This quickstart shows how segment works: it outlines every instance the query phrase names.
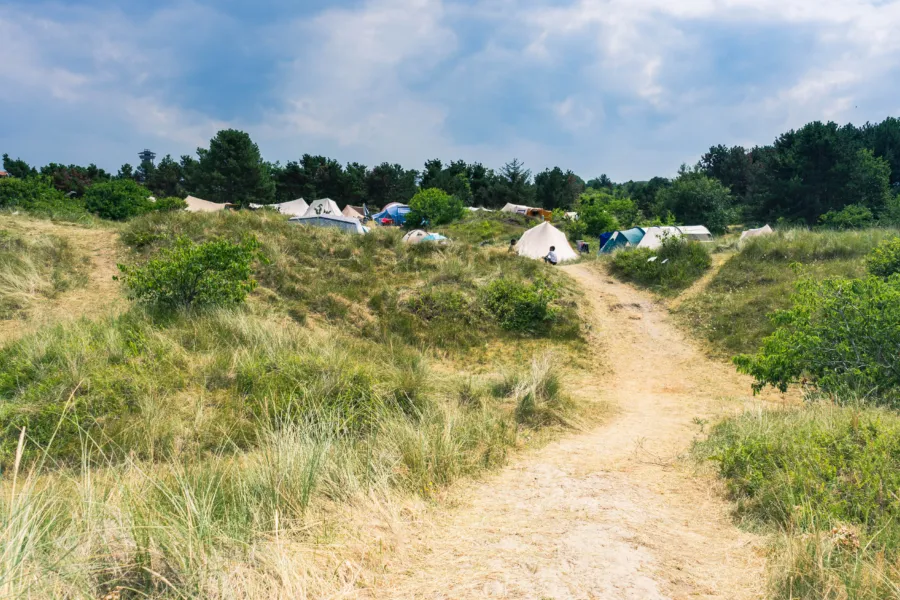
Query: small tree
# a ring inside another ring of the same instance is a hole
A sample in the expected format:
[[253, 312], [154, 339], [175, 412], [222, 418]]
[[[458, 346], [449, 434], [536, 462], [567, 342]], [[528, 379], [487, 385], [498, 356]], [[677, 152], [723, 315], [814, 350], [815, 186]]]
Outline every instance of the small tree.
[[409, 227], [416, 227], [426, 225], [439, 225], [446, 224], [459, 219], [466, 213], [463, 203], [459, 198], [450, 195], [439, 189], [431, 188], [422, 190], [415, 194], [409, 203], [411, 211], [407, 216], [406, 222]]
[[231, 305], [243, 302], [247, 294], [256, 287], [256, 281], [252, 277], [252, 263], [258, 256], [259, 244], [255, 238], [248, 238], [239, 244], [220, 239], [198, 244], [185, 237], [179, 237], [171, 248], [161, 251], [158, 257], [141, 266], [129, 266], [119, 265], [124, 286], [131, 298], [147, 305], [164, 309]]
[[613, 200], [613, 196], [603, 191], [590, 189], [579, 197], [575, 207], [578, 217], [577, 222], [580, 230], [592, 237], [599, 237], [602, 233], [615, 230], [620, 228], [620, 224], [617, 218], [610, 210], [609, 201]]
[[88, 188], [84, 197], [84, 202], [87, 210], [94, 213], [101, 218], [122, 221], [145, 213], [153, 209], [153, 204], [149, 199], [150, 194], [148, 190], [130, 179], [119, 179], [93, 185]]
[[686, 225], [705, 225], [712, 233], [724, 233], [730, 220], [732, 199], [729, 189], [716, 180], [698, 172], [691, 171], [683, 167], [678, 177], [670, 187], [661, 189], [657, 195], [657, 203], [664, 209], [671, 211], [678, 221]]

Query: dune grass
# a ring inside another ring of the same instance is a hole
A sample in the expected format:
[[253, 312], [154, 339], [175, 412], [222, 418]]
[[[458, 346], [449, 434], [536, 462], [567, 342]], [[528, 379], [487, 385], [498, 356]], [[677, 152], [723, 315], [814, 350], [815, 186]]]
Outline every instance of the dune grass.
[[53, 297], [62, 292], [86, 284], [87, 276], [84, 260], [66, 240], [53, 235], [26, 236], [12, 229], [0, 228], [0, 318], [11, 318], [18, 311], [26, 308], [37, 299]]
[[900, 502], [895, 494], [900, 484], [900, 464], [895, 460], [900, 450], [900, 417], [895, 412], [865, 407], [839, 407], [819, 402], [807, 407], [782, 410], [762, 410], [729, 419], [713, 428], [708, 439], [694, 447], [697, 456], [714, 461], [736, 504], [737, 515], [748, 523], [778, 531], [775, 556], [771, 562], [771, 598], [813, 600], [870, 600], [899, 597], [900, 587]]
[[708, 251], [702, 244], [677, 238], [666, 238], [658, 249], [640, 248], [616, 251], [608, 260], [610, 272], [618, 278], [649, 289], [663, 296], [672, 296], [687, 288], [707, 271], [711, 265], [711, 259]]
[[540, 223], [538, 219], [530, 219], [522, 215], [497, 211], [491, 212], [478, 211], [474, 212], [469, 211], [461, 220], [436, 229], [454, 241], [470, 244], [482, 244], [506, 247], [513, 238], [518, 239], [528, 229]]
[[795, 284], [802, 275], [820, 279], [828, 277], [858, 277], [865, 274], [865, 256], [882, 241], [900, 234], [895, 229], [870, 229], [851, 231], [814, 231], [794, 229], [777, 231], [773, 235], [753, 238], [737, 245], [737, 252], [722, 267], [702, 293], [687, 300], [677, 309], [677, 313], [687, 327], [704, 335], [715, 351], [730, 355], [755, 352], [759, 349], [762, 339], [774, 331], [774, 326], [767, 316], [774, 311], [788, 308]]

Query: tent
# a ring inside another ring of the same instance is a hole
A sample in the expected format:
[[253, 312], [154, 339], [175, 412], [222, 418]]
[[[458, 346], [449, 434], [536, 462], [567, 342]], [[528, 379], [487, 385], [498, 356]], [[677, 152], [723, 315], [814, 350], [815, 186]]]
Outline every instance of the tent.
[[762, 228], [746, 230], [741, 235], [740, 240], [753, 237], [762, 236], [774, 233], [773, 229], [767, 224]]
[[489, 209], [482, 207], [466, 207], [466, 211], [467, 210], [471, 212], [481, 212], [479, 211], [488, 212], [494, 212], [494, 210]]
[[523, 205], [518, 205], [507, 203], [501, 210], [501, 212], [508, 212], [526, 215], [531, 208], [527, 206]]
[[409, 206], [397, 203], [391, 203], [380, 212], [372, 216], [376, 223], [382, 224], [383, 220], [387, 219], [391, 220], [393, 224], [400, 225], [404, 224], [406, 220], [406, 216], [411, 212]]
[[638, 246], [645, 234], [645, 230], [639, 227], [635, 227], [628, 230], [617, 231], [612, 233], [604, 243], [601, 235], [601, 244], [600, 253], [610, 253], [618, 249]]
[[660, 247], [665, 237], [682, 237], [681, 231], [676, 227], [668, 226], [670, 227], [651, 227], [647, 228], [640, 242], [637, 246], [639, 248], [649, 248], [654, 249]]
[[315, 215], [289, 218], [290, 222], [304, 225], [336, 228], [350, 233], [361, 234], [367, 233], [368, 229], [362, 226], [358, 219], [337, 214], [338, 215]]
[[437, 233], [429, 233], [420, 241], [425, 242], [433, 242], [440, 243], [449, 241], [449, 239], [441, 234]]
[[309, 208], [309, 206], [303, 198], [300, 198], [286, 202], [272, 205], [270, 205], [282, 214], [293, 216], [301, 216], [305, 215]]
[[361, 221], [365, 219], [365, 209], [362, 207], [357, 207], [346, 205], [341, 214], [346, 217], [356, 218]]
[[703, 242], [713, 242], [713, 237], [710, 231], [704, 226], [697, 226], [680, 226], [676, 229], [679, 229], [683, 236], [692, 241]]
[[419, 243], [429, 234], [425, 231], [420, 229], [416, 229], [411, 231], [403, 236], [402, 241], [406, 243], [415, 244]]
[[328, 215], [341, 216], [342, 214], [340, 209], [334, 201], [328, 198], [324, 198], [312, 202], [306, 211], [302, 216], [321, 216]]
[[528, 230], [521, 236], [516, 246], [519, 255], [535, 259], [543, 259], [547, 254], [551, 246], [555, 246], [557, 255], [560, 262], [564, 262], [577, 259], [578, 255], [572, 248], [564, 234], [547, 221]]
[[191, 196], [184, 199], [187, 206], [185, 210], [189, 212], [215, 212], [224, 210], [227, 207], [233, 205], [225, 203], [216, 203]]

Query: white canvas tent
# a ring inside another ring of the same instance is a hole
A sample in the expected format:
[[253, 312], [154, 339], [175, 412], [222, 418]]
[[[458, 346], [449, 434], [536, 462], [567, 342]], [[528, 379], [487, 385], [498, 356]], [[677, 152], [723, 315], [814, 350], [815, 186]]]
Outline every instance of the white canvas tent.
[[679, 226], [678, 228], [683, 235], [690, 240], [700, 242], [713, 242], [713, 237], [710, 231], [704, 226], [698, 225], [696, 226]]
[[678, 227], [650, 227], [646, 229], [645, 234], [637, 246], [639, 248], [649, 248], [654, 249], [660, 247], [664, 237], [681, 237], [682, 234]]
[[332, 215], [341, 216], [342, 214], [340, 209], [334, 201], [328, 198], [324, 198], [312, 202], [303, 216], [315, 216]]
[[560, 262], [572, 261], [578, 258], [578, 254], [573, 250], [564, 234], [547, 221], [530, 229], [523, 234], [516, 246], [519, 255], [535, 259], [542, 259], [547, 255], [551, 246], [555, 246], [555, 250]]
[[493, 210], [482, 207], [466, 207], [466, 211], [467, 210], [471, 212], [494, 212]]
[[190, 196], [184, 199], [187, 206], [185, 210], [189, 212], [215, 212], [224, 210], [230, 204], [224, 203], [216, 203]]
[[418, 229], [409, 232], [403, 236], [402, 241], [406, 243], [415, 244], [420, 243], [428, 234], [426, 231]]
[[315, 215], [289, 218], [289, 222], [303, 225], [336, 228], [346, 232], [357, 234], [364, 234], [368, 232], [368, 229], [362, 226], [358, 219], [337, 214], [330, 214], [326, 215]]
[[346, 217], [356, 218], [361, 221], [365, 219], [365, 217], [360, 207], [354, 207], [350, 205], [346, 205], [341, 214]]
[[281, 213], [292, 216], [302, 216], [308, 211], [309, 206], [303, 198], [299, 198], [287, 202], [271, 205]]
[[741, 235], [740, 240], [753, 237], [762, 236], [774, 233], [774, 231], [768, 224], [761, 228], [746, 230]]

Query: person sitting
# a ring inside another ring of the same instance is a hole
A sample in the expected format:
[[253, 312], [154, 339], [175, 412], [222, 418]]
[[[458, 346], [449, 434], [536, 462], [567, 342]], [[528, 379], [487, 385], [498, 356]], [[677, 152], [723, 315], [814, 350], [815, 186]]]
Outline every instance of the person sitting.
[[551, 246], [548, 254], [544, 257], [544, 261], [552, 265], [557, 265], [558, 261], [558, 257], [555, 251], [555, 246]]
[[510, 242], [508, 249], [508, 253], [516, 253], [517, 251], [516, 245], [517, 243], [517, 239], [513, 238]]

